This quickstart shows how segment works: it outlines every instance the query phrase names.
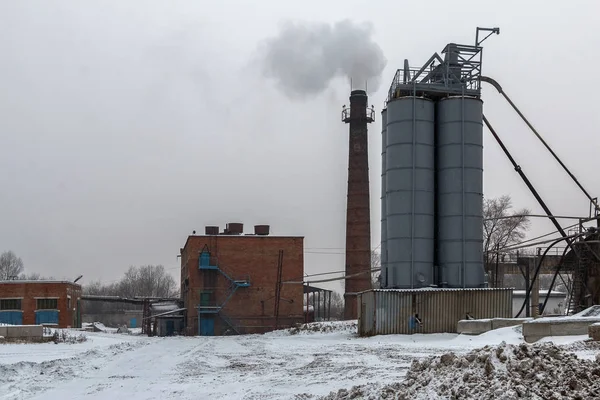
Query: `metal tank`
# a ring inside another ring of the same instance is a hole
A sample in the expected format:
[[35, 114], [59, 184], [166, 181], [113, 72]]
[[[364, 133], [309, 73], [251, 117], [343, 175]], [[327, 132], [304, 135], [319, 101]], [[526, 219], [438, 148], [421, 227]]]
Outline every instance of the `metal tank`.
[[438, 101], [436, 105], [436, 168], [437, 180], [436, 199], [437, 215], [436, 219], [437, 229], [437, 263], [440, 269], [440, 284], [447, 287], [464, 288], [484, 287], [485, 282], [483, 260], [483, 147], [482, 101], [477, 98], [454, 96]]
[[415, 288], [429, 286], [433, 283], [434, 240], [434, 103], [430, 100], [418, 97], [401, 97], [390, 100], [387, 105], [386, 171], [385, 176], [386, 185], [387, 263], [387, 288]]
[[386, 207], [386, 153], [387, 137], [386, 139], [387, 131], [387, 110], [383, 109], [381, 113], [382, 133], [382, 159], [381, 182], [381, 258], [380, 287], [387, 287], [387, 246], [386, 242], [387, 238], [387, 220], [386, 216], [387, 212]]

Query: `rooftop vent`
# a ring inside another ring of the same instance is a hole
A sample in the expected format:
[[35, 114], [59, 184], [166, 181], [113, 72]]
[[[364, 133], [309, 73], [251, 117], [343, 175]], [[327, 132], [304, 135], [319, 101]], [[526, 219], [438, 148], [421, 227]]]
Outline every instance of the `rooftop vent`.
[[270, 226], [268, 225], [255, 225], [254, 227], [254, 231], [255, 235], [265, 236], [269, 235], [270, 231]]
[[241, 235], [243, 232], [243, 224], [241, 223], [227, 223], [226, 225], [225, 234], [234, 235]]
[[219, 233], [219, 227], [217, 226], [205, 226], [205, 235], [218, 235]]

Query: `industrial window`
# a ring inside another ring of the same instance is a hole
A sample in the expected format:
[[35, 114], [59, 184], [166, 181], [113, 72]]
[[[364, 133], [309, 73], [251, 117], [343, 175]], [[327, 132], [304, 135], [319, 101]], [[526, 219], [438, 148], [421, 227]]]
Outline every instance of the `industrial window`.
[[0, 310], [21, 310], [21, 299], [0, 299]]
[[37, 299], [37, 309], [40, 310], [54, 310], [58, 309], [58, 299]]
[[213, 305], [213, 293], [210, 291], [201, 291], [200, 294], [200, 305], [203, 306], [209, 306]]

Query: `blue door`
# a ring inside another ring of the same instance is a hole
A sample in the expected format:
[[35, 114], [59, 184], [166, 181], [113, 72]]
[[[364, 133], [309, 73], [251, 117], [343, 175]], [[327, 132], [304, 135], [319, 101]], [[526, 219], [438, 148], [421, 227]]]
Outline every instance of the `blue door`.
[[175, 321], [173, 320], [166, 320], [166, 336], [173, 336], [175, 331]]
[[212, 317], [200, 317], [199, 320], [199, 334], [202, 336], [214, 336], [214, 318]]
[[59, 311], [55, 310], [36, 310], [35, 313], [35, 321], [36, 325], [40, 325], [44, 324], [51, 325], [58, 325], [59, 321]]
[[130, 321], [130, 328], [136, 328], [137, 326], [137, 319], [135, 318], [131, 318]]
[[22, 311], [0, 311], [0, 323], [14, 325], [22, 325]]

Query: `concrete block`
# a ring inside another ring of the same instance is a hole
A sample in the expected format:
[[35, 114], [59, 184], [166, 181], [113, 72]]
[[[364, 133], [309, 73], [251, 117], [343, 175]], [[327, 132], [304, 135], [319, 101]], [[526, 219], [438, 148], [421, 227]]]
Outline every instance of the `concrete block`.
[[596, 323], [591, 325], [588, 327], [588, 333], [590, 338], [595, 341], [600, 341], [600, 323]]
[[21, 326], [8, 326], [8, 327], [5, 337], [8, 339], [41, 339], [43, 336], [43, 326], [39, 325], [23, 325]]
[[0, 326], [0, 336], [6, 337], [7, 335], [7, 327], [5, 326]]
[[526, 342], [532, 343], [544, 337], [555, 336], [561, 336], [584, 335], [589, 334], [588, 329], [590, 325], [600, 321], [600, 320], [593, 318], [574, 318], [566, 317], [564, 318], [543, 318], [523, 323], [523, 335]]
[[492, 330], [497, 329], [514, 326], [520, 325], [525, 322], [532, 320], [532, 318], [493, 318], [491, 324], [491, 328]]
[[492, 329], [492, 320], [488, 319], [483, 320], [462, 320], [458, 321], [457, 326], [457, 333], [461, 334], [474, 335], [478, 335], [482, 333], [486, 332]]

